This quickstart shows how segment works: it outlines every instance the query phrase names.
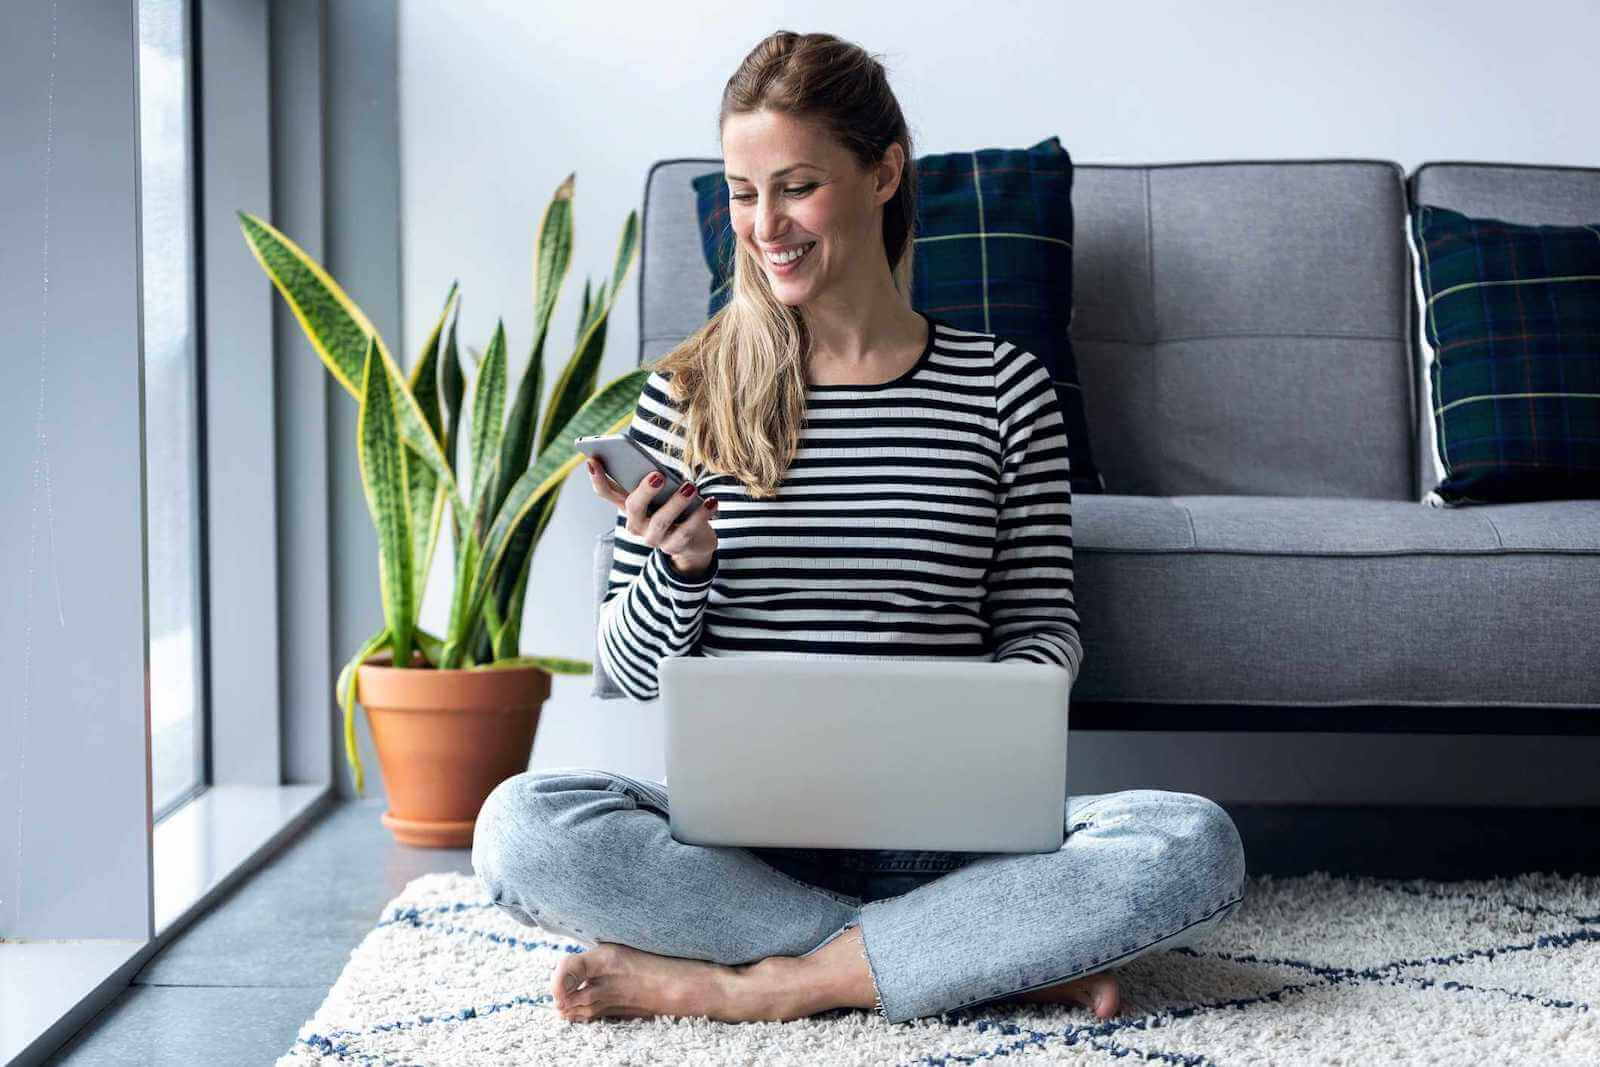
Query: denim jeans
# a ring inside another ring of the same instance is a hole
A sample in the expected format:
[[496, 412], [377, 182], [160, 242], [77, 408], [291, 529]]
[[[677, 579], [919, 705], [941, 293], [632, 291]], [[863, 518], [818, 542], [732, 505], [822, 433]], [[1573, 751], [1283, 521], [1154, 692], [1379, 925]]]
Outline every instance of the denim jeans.
[[772, 956], [808, 956], [857, 925], [882, 1018], [898, 1023], [1055, 984], [1194, 941], [1234, 911], [1242, 900], [1247, 868], [1239, 833], [1222, 806], [1197, 794], [1151, 789], [1068, 796], [1064, 804], [1066, 840], [1054, 853], [1005, 853], [703, 846], [680, 843], [670, 836], [665, 784], [600, 770], [564, 769], [520, 773], [496, 786], [477, 817], [472, 866], [497, 904], [519, 922], [589, 945], [613, 942], [672, 957], [741, 965]]

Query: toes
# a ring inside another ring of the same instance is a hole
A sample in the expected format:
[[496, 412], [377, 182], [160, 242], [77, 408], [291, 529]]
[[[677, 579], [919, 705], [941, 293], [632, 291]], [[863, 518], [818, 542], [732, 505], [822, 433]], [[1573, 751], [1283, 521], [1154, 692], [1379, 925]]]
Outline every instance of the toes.
[[566, 1011], [588, 1010], [593, 1011], [603, 1006], [598, 998], [600, 991], [595, 980], [591, 980], [580, 989], [570, 989], [554, 1000], [559, 1010]]
[[565, 957], [558, 964], [552, 976], [551, 991], [553, 997], [558, 1004], [565, 1004], [585, 981], [589, 980], [594, 974], [593, 961], [584, 959], [585, 953]]
[[1109, 978], [1097, 991], [1097, 995], [1095, 999], [1094, 1010], [1098, 1017], [1105, 1019], [1113, 1018], [1117, 1013], [1119, 1008], [1119, 987], [1115, 980]]
[[589, 1022], [609, 1018], [638, 1018], [649, 1019], [654, 1017], [656, 1013], [628, 1006], [609, 1006], [586, 999], [577, 1003], [570, 1003], [558, 1008], [558, 1014], [565, 1020], [571, 1022]]
[[557, 1004], [557, 1010], [561, 1017], [570, 1021], [586, 1021], [600, 1015], [599, 1006], [595, 1003], [592, 991], [586, 991], [569, 995]]

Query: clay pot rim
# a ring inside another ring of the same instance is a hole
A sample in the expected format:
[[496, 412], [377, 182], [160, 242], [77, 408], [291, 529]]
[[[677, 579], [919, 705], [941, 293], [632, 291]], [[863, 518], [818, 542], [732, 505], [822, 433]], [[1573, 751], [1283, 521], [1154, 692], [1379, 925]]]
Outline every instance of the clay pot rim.
[[392, 665], [393, 651], [384, 651], [362, 661], [358, 666], [358, 670], [411, 675], [419, 672], [434, 676], [465, 676], [477, 678], [493, 675], [513, 677], [532, 673], [549, 675], [554, 680], [554, 673], [538, 665], [526, 665], [515, 667], [502, 667], [491, 671], [480, 668], [439, 668], [428, 664], [421, 651], [413, 649], [413, 666], [406, 668], [398, 668]]
[[391, 656], [387, 650], [374, 658], [380, 663], [363, 663], [357, 672], [355, 699], [371, 712], [402, 712], [451, 715], [472, 712], [524, 714], [536, 710], [554, 691], [554, 675], [547, 670], [536, 666], [487, 670], [460, 668], [444, 670], [427, 667], [419, 651], [410, 669], [382, 665]]

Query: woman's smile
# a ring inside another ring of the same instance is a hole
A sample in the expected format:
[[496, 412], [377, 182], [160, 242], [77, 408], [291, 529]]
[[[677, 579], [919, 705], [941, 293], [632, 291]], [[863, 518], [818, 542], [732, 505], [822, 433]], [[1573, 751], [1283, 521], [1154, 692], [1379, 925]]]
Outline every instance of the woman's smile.
[[781, 253], [764, 252], [763, 257], [771, 271], [778, 276], [786, 276], [797, 271], [811, 258], [810, 253], [818, 242], [812, 241], [800, 245], [787, 248]]

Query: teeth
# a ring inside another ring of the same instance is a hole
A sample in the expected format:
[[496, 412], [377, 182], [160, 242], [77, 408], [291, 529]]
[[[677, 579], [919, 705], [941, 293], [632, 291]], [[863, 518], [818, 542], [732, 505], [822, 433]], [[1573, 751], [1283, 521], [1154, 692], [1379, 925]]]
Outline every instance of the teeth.
[[799, 249], [793, 252], [781, 255], [777, 255], [768, 253], [767, 258], [772, 262], [779, 265], [786, 264], [795, 260], [808, 251], [814, 246], [815, 242], [812, 242], [803, 246]]

